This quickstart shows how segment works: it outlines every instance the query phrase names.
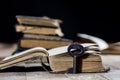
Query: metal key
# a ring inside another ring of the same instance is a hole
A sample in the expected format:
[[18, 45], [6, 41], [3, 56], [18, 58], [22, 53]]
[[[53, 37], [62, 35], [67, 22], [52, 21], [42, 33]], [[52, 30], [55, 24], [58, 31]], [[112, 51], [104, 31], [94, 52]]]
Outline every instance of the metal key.
[[[83, 69], [81, 68], [82, 66], [82, 59], [80, 59], [84, 54], [84, 47], [78, 43], [74, 42], [76, 43], [71, 44], [68, 48], [68, 54], [73, 57], [73, 68], [69, 68], [67, 72], [68, 73], [75, 73], [73, 74], [77, 73], [80, 73], [82, 71], [79, 69]], [[75, 51], [75, 52], [74, 53], [74, 51]]]

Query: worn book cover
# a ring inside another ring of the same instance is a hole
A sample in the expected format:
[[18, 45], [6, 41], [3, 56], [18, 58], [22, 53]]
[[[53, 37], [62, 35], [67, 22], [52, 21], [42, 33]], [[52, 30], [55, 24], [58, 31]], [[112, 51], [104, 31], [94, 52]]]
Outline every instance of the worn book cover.
[[103, 54], [107, 54], [118, 55], [120, 54], [120, 42], [117, 42], [113, 43], [108, 43], [109, 45], [109, 47], [101, 51]]
[[19, 43], [20, 47], [25, 48], [30, 48], [37, 47], [41, 47], [41, 46], [48, 49], [57, 47], [70, 45], [73, 41], [68, 39], [62, 38], [55, 36], [50, 36], [52, 37], [48, 36], [35, 36], [37, 37], [33, 36], [27, 36], [27, 35], [22, 38], [22, 40], [21, 38]]
[[100, 52], [101, 50], [102, 54], [106, 54], [119, 55], [120, 53], [120, 42], [107, 43], [106, 41], [98, 37], [86, 34], [80, 33], [77, 34], [77, 36], [81, 39], [78, 39], [78, 42], [81, 42], [79, 43], [84, 42], [82, 43], [87, 42], [94, 43], [98, 45], [100, 49]]
[[62, 21], [58, 19], [52, 19], [48, 17], [46, 17], [42, 16], [44, 17], [32, 16], [20, 15], [16, 15], [16, 18], [19, 24], [30, 25], [44, 26], [57, 27], [58, 27], [61, 25], [59, 24], [63, 22]]
[[57, 28], [51, 27], [38, 26], [26, 25], [21, 25], [17, 24], [19, 25], [15, 25], [16, 32], [21, 32], [25, 34], [27, 33], [27, 34], [31, 33], [29, 34], [36, 34], [49, 35], [54, 35], [63, 36], [64, 35], [60, 27]]
[[[59, 47], [53, 48], [48, 50], [42, 47], [37, 47], [33, 48], [20, 52], [18, 52], [18, 53], [11, 56], [9, 56], [0, 61], [0, 69], [5, 69], [9, 67], [15, 66], [16, 64], [29, 60], [31, 60], [33, 64], [34, 61], [38, 61], [36, 62], [41, 63], [40, 61], [42, 60], [44, 56], [47, 56], [49, 61], [48, 63], [50, 67], [53, 72], [59, 72], [64, 71], [64, 73], [67, 69], [72, 67], [73, 63], [73, 58], [71, 56], [67, 55], [67, 50], [69, 46], [62, 46], [64, 47]], [[96, 49], [100, 49], [96, 47], [96, 44], [82, 44], [80, 45], [84, 46], [85, 50], [86, 50], [85, 52], [86, 56], [85, 54], [82, 58], [82, 63], [79, 63], [83, 65], [82, 66], [80, 69], [83, 71], [81, 72], [105, 72], [106, 70], [106, 69], [102, 63], [101, 57], [100, 56], [100, 52]]]

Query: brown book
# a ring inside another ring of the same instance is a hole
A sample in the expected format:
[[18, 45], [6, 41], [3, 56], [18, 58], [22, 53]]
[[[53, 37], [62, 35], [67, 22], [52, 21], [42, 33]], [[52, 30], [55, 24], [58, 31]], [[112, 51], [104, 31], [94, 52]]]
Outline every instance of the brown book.
[[[50, 63], [48, 63], [53, 72], [58, 72], [65, 71], [69, 68], [71, 68], [73, 64], [73, 60], [72, 57], [67, 54], [67, 50], [69, 46], [61, 46], [63, 47], [59, 47], [53, 48], [48, 50], [42, 47], [37, 47], [33, 48], [20, 52], [17, 54], [15, 54], [11, 56], [9, 56], [0, 61], [0, 69], [5, 69], [9, 67], [14, 66], [19, 63], [32, 59], [33, 61], [39, 59], [40, 61], [43, 57], [44, 56], [48, 56], [49, 62]], [[85, 49], [85, 51], [86, 55], [82, 57], [82, 65], [81, 69], [82, 67], [81, 71], [84, 72], [105, 72], [106, 70], [106, 69], [102, 63], [102, 61], [100, 55], [99, 53], [99, 55], [95, 53], [97, 53], [100, 51], [96, 51], [92, 49], [94, 49], [94, 45], [97, 45], [95, 44], [89, 44], [85, 43], [87, 44], [81, 44]], [[40, 63], [39, 60], [38, 63]], [[97, 49], [99, 50], [99, 48]], [[93, 47], [90, 47], [91, 46]]]
[[[101, 53], [98, 46], [95, 45], [97, 44], [89, 43], [82, 43], [81, 46], [82, 44], [85, 49], [85, 55], [80, 58], [81, 60], [82, 58], [82, 63], [78, 63], [81, 64], [81, 67], [78, 67], [81, 72], [104, 72], [108, 69], [102, 64], [102, 60], [100, 56]], [[50, 53], [49, 58], [49, 62], [50, 66], [54, 73], [55, 72], [64, 72], [68, 70], [68, 69], [73, 67], [73, 57], [72, 57], [69, 55], [68, 54], [67, 50], [68, 46], [66, 46], [64, 47], [55, 48], [50, 50], [49, 51], [49, 55]], [[58, 52], [57, 54], [56, 51], [60, 49], [62, 50], [61, 52], [63, 53]]]
[[39, 39], [52, 40], [61, 40], [61, 37], [56, 35], [47, 35], [35, 34], [25, 33], [23, 36], [23, 38], [32, 39]]
[[39, 26], [25, 25], [15, 25], [15, 28], [17, 32], [21, 32], [27, 34], [25, 33], [36, 34], [49, 35], [54, 35], [63, 36], [64, 35], [62, 31], [61, 32], [61, 28], [55, 28], [49, 27]]
[[24, 48], [28, 48], [39, 47], [41, 46], [48, 49], [62, 46], [66, 46], [72, 43], [72, 40], [67, 39], [58, 37], [56, 36], [28, 36], [24, 37], [20, 40], [19, 45], [20, 43], [20, 47]]
[[[98, 45], [101, 51], [102, 50], [108, 48], [109, 45], [108, 44], [106, 41], [98, 37], [87, 34], [79, 33], [77, 35], [83, 42], [84, 44], [84, 40], [86, 44], [87, 42], [87, 41], [91, 43], [94, 43]], [[79, 42], [80, 42], [80, 41], [79, 40]]]
[[[105, 68], [102, 63], [102, 61], [100, 55], [94, 55], [86, 54], [88, 55], [84, 55], [82, 58], [82, 63], [79, 64], [82, 64], [82, 72], [105, 72], [106, 69]], [[68, 68], [72, 68], [73, 66], [73, 58], [71, 56], [64, 54], [59, 54], [61, 55], [51, 56], [50, 55], [49, 60], [51, 68], [54, 72], [62, 72], [63, 70], [63, 72], [68, 70]]]
[[106, 54], [119, 55], [120, 53], [120, 42], [117, 42], [113, 43], [109, 43], [109, 47], [103, 50], [100, 51], [104, 54]]
[[59, 27], [61, 22], [63, 22], [61, 20], [57, 19], [52, 19], [48, 17], [42, 17], [32, 16], [18, 15], [17, 14], [16, 18], [19, 24], [30, 25], [44, 26], [57, 27]]
[[78, 33], [78, 35], [77, 36], [81, 38], [77, 40], [79, 41], [76, 42], [83, 43], [88, 42], [97, 44], [99, 47], [102, 53], [102, 54], [106, 54], [119, 55], [120, 53], [120, 42], [108, 43], [104, 40], [98, 37], [89, 35], [87, 34]]

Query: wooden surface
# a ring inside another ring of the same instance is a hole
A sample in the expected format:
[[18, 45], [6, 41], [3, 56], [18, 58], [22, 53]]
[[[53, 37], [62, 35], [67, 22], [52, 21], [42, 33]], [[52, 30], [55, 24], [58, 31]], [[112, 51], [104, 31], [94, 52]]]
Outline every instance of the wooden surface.
[[[18, 71], [13, 72], [15, 71], [0, 72], [0, 80], [120, 80], [120, 55], [101, 55], [103, 64], [109, 67], [110, 67], [110, 71], [103, 73], [88, 73], [72, 74], [55, 74], [44, 71], [22, 71], [16, 72]], [[12, 52], [14, 52], [17, 47], [17, 45], [15, 44], [4, 44], [0, 43], [0, 57], [3, 57], [8, 56], [12, 54]]]

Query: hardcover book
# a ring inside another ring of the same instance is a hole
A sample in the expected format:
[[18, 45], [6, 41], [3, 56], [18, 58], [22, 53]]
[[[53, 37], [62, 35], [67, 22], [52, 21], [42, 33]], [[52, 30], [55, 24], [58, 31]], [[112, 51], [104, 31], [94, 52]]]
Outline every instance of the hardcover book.
[[27, 25], [31, 25], [44, 26], [57, 27], [61, 26], [58, 24], [62, 23], [62, 21], [58, 19], [52, 19], [48, 17], [44, 16], [46, 17], [42, 16], [44, 17], [31, 16], [19, 15], [17, 15], [16, 18], [19, 24]]
[[[73, 60], [71, 56], [66, 54], [68, 53], [67, 50], [69, 46], [70, 45], [66, 46], [65, 46], [53, 48], [48, 50], [42, 47], [37, 47], [33, 48], [20, 52], [17, 53], [11, 56], [9, 56], [0, 61], [0, 70], [5, 69], [9, 67], [15, 66], [15, 65], [25, 61], [30, 60], [33, 62], [37, 61], [37, 63], [42, 63], [39, 61], [43, 61], [43, 63], [45, 63], [42, 58], [47, 56], [49, 61], [48, 63], [50, 67], [53, 72], [66, 72], [67, 69], [71, 68], [73, 64]], [[106, 69], [102, 63], [102, 61], [100, 55], [101, 51], [100, 53], [98, 46], [97, 48], [96, 44], [84, 43], [86, 44], [81, 44], [85, 49], [85, 53], [86, 55], [82, 57], [82, 63], [79, 64], [82, 64], [81, 71], [82, 72], [105, 72], [106, 70]]]
[[55, 36], [50, 36], [52, 37], [48, 36], [38, 36], [40, 35], [36, 36], [31, 36], [25, 35], [21, 40], [20, 38], [19, 46], [23, 48], [30, 48], [37, 47], [41, 47], [41, 46], [47, 49], [49, 49], [57, 47], [70, 45], [73, 41], [68, 39], [62, 38]]
[[77, 41], [81, 43], [83, 42], [83, 44], [85, 39], [86, 41], [84, 42], [88, 42], [97, 44], [99, 46], [100, 50], [102, 53], [102, 54], [106, 54], [119, 55], [120, 53], [120, 42], [108, 43], [104, 40], [98, 37], [86, 34], [78, 33], [77, 36], [81, 39]]
[[61, 28], [45, 27], [43, 26], [36, 26], [28, 25], [30, 26], [26, 25], [22, 25], [16, 24], [18, 25], [15, 25], [16, 32], [21, 32], [25, 34], [34, 34], [47, 35], [52, 35], [63, 36], [64, 35], [62, 31], [61, 32]]

